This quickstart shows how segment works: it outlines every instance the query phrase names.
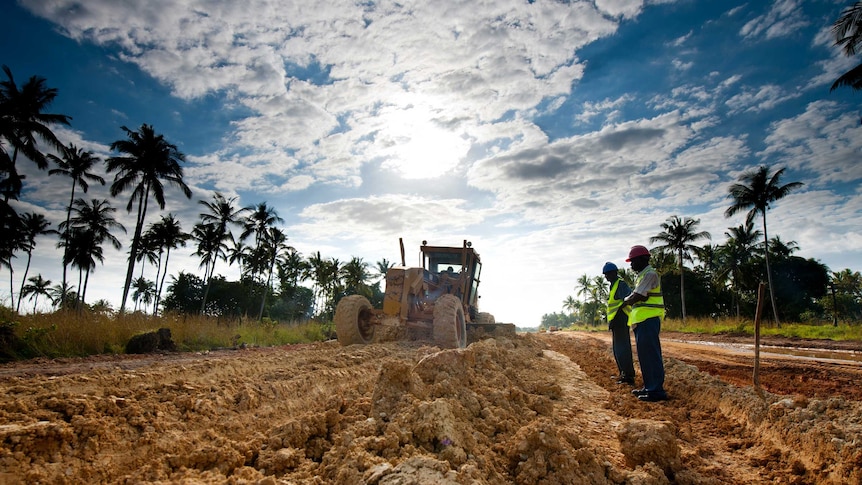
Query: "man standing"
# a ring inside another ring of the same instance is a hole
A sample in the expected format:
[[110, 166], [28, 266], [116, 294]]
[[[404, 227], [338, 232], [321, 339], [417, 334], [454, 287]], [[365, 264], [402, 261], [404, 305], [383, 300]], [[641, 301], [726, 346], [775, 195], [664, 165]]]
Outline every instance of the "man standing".
[[631, 290], [626, 282], [619, 277], [617, 266], [611, 262], [606, 262], [602, 271], [604, 276], [611, 285], [608, 297], [607, 308], [607, 321], [612, 334], [612, 348], [619, 374], [617, 378], [617, 384], [623, 384], [634, 385], [635, 372], [633, 366], [633, 360], [628, 322], [630, 309], [623, 306], [623, 299], [631, 294]]
[[650, 253], [645, 246], [636, 245], [631, 248], [627, 261], [631, 263], [632, 269], [638, 273], [634, 291], [623, 300], [623, 304], [631, 307], [629, 323], [633, 328], [644, 387], [631, 392], [642, 401], [652, 402], [666, 400], [668, 397], [663, 387], [665, 376], [661, 347], [659, 337], [661, 321], [664, 316], [664, 306], [659, 274], [649, 265]]

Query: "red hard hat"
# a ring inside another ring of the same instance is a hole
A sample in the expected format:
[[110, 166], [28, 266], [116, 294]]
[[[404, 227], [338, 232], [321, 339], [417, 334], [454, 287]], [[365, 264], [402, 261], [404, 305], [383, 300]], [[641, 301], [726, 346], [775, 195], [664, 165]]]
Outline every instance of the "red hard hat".
[[634, 258], [641, 256], [649, 256], [650, 254], [649, 250], [645, 247], [640, 245], [636, 245], [631, 248], [626, 262], [630, 262]]

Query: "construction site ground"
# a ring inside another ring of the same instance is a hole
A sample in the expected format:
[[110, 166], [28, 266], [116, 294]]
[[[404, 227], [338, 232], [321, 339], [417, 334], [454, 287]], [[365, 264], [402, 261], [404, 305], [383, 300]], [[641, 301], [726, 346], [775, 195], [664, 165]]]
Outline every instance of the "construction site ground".
[[[376, 484], [683, 484], [862, 483], [862, 395], [859, 362], [762, 352], [759, 390], [752, 386], [753, 357], [747, 349], [751, 337], [710, 337], [662, 333], [670, 401], [642, 403], [630, 393], [631, 387], [617, 384], [608, 333], [553, 332], [479, 341], [462, 350], [441, 350], [425, 342], [391, 342], [343, 347], [334, 341], [272, 348], [252, 348], [207, 352], [28, 361], [0, 365], [0, 483], [44, 484], [83, 483]], [[765, 348], [830, 349], [852, 357], [862, 350], [859, 344], [764, 338]]]

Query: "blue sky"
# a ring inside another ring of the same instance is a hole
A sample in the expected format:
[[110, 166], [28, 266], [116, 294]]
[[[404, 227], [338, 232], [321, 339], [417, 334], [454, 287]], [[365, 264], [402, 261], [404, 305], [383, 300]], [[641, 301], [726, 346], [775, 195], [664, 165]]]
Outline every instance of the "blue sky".
[[[291, 244], [306, 256], [319, 250], [325, 258], [399, 261], [398, 237], [404, 237], [408, 264], [416, 264], [419, 242], [455, 246], [468, 239], [484, 258], [482, 310], [523, 327], [538, 325], [542, 314], [558, 311], [582, 274], [598, 275], [605, 260], [622, 265], [630, 245], [648, 243], [669, 216], [697, 217], [716, 245], [724, 242], [726, 229], [742, 224], [744, 216], [726, 219], [727, 189], [742, 172], [762, 164], [787, 169], [783, 182], [804, 181], [804, 188], [775, 204], [768, 216], [770, 234], [798, 243], [800, 256], [817, 259], [836, 271], [862, 268], [862, 231], [860, 95], [844, 88], [829, 93], [832, 81], [860, 60], [845, 58], [832, 44], [830, 25], [851, 2], [778, 0], [769, 2], [668, 0], [406, 2], [160, 1], [149, 2], [6, 0], [0, 24], [2, 59], [21, 84], [35, 74], [60, 91], [51, 111], [72, 116], [72, 126], [55, 130], [60, 138], [108, 158], [110, 143], [125, 137], [120, 127], [150, 124], [187, 155], [186, 180], [194, 191], [192, 201], [169, 189], [166, 211], [148, 213], [150, 224], [169, 211], [190, 231], [202, 207], [197, 202], [219, 191], [247, 206], [264, 201], [278, 210]], [[28, 178], [18, 211], [39, 210], [56, 223], [63, 220], [70, 184], [19, 161]], [[106, 248], [106, 263], [92, 275], [87, 300], [102, 298], [119, 304], [126, 254]], [[59, 255], [53, 241], [41, 240], [31, 272], [59, 282]], [[171, 271], [200, 271], [190, 249], [172, 256]], [[221, 263], [216, 272], [235, 279], [237, 270]], [[92, 187], [89, 196], [107, 198], [107, 188]], [[131, 230], [134, 216], [121, 211], [118, 217]], [[124, 208], [128, 195], [113, 202]]]

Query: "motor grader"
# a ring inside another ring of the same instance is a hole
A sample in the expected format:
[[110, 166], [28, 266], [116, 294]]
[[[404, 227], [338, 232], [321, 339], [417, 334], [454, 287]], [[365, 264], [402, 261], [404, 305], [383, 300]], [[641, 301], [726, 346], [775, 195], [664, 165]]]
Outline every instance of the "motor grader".
[[481, 263], [479, 255], [465, 239], [461, 247], [428, 246], [426, 241], [421, 242], [421, 267], [409, 267], [405, 264], [403, 240], [399, 240], [401, 249], [401, 265], [390, 268], [385, 277], [386, 284], [382, 309], [375, 309], [366, 297], [359, 295], [350, 295], [342, 298], [337, 305], [334, 320], [338, 340], [342, 345], [363, 344], [388, 340], [409, 339], [429, 339], [440, 348], [460, 348], [485, 336], [515, 335], [515, 324], [496, 324], [493, 314], [478, 310]]

